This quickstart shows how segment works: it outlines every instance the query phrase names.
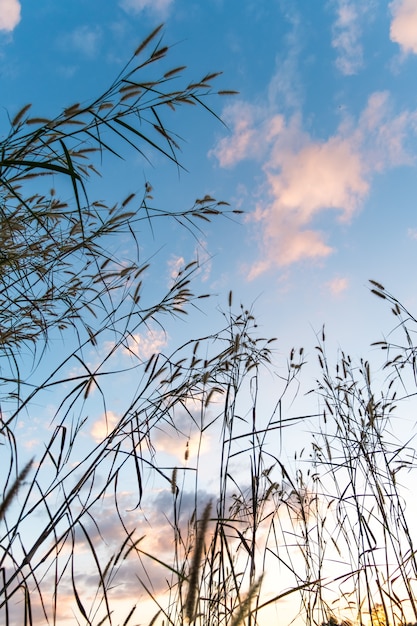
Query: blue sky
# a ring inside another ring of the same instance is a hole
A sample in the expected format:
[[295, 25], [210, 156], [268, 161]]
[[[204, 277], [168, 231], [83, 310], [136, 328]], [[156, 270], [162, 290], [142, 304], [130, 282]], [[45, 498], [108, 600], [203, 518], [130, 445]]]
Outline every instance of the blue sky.
[[[164, 42], [171, 46], [167, 66], [186, 65], [190, 81], [210, 72], [223, 71], [214, 87], [239, 91], [235, 97], [210, 97], [208, 103], [226, 123], [189, 107], [166, 119], [169, 126], [182, 137], [181, 170], [149, 151], [150, 164], [127, 150], [125, 162], [105, 158], [102, 178], [91, 182], [89, 195], [114, 203], [132, 192], [140, 193], [147, 179], [152, 184], [156, 205], [171, 209], [191, 207], [195, 199], [208, 194], [244, 212], [242, 216], [207, 224], [199, 242], [171, 224], [156, 227], [155, 236], [143, 230], [143, 254], [152, 258], [152, 283], [156, 290], [169, 284], [171, 273], [197, 256], [203, 264], [197, 280], [198, 289], [215, 294], [188, 322], [167, 322], [167, 334], [156, 328], [136, 337], [135, 350], [146, 359], [155, 349], [174, 349], [179, 342], [217, 328], [222, 323], [218, 308], [226, 308], [228, 291], [233, 289], [235, 300], [253, 308], [265, 336], [277, 336], [277, 372], [291, 347], [304, 345], [309, 359], [314, 360], [315, 334], [325, 323], [331, 349], [341, 346], [355, 356], [369, 353], [369, 344], [389, 332], [394, 323], [388, 307], [368, 292], [368, 278], [377, 279], [410, 308], [417, 307], [414, 265], [417, 252], [416, 178], [417, 94], [414, 85], [417, 67], [417, 6], [414, 0], [329, 0], [323, 3], [304, 0], [79, 0], [60, 2], [53, 0], [0, 0], [0, 134], [7, 132], [9, 118], [30, 101], [33, 115], [54, 115], [64, 107], [94, 97], [114, 79], [141, 40], [162, 21]], [[39, 419], [25, 435], [27, 447], [34, 450], [39, 442]], [[100, 410], [92, 418], [90, 434], [99, 439], [104, 423]], [[123, 400], [115, 390], [109, 415], [116, 419]], [[170, 448], [169, 439], [159, 436], [159, 449], [164, 453]], [[267, 377], [265, 387], [270, 402], [275, 385]]]
[[[355, 337], [366, 347], [376, 308], [366, 289], [367, 279], [374, 277], [408, 301], [413, 299], [412, 277], [409, 270], [415, 253], [417, 226], [414, 215], [416, 99], [411, 87], [417, 58], [412, 26], [413, 4], [333, 1], [314, 6], [305, 2], [134, 2], [78, 2], [68, 6], [46, 1], [36, 6], [4, 1], [1, 45], [2, 65], [3, 120], [31, 100], [34, 114], [48, 115], [71, 102], [91, 97], [115, 75], [142, 35], [161, 21], [166, 21], [165, 40], [173, 46], [172, 64], [185, 59], [191, 76], [218, 69], [224, 72], [217, 87], [238, 89], [238, 97], [210, 101], [229, 129], [198, 113], [181, 112], [171, 124], [184, 139], [182, 161], [188, 172], [182, 173], [154, 158], [154, 170], [136, 158], [120, 166], [125, 176], [118, 176], [118, 184], [104, 180], [98, 193], [116, 198], [125, 191], [136, 191], [146, 177], [151, 180], [158, 202], [188, 202], [206, 192], [246, 211], [240, 225], [224, 224], [207, 231], [207, 253], [213, 257], [209, 282], [222, 297], [231, 286], [246, 305], [257, 298], [257, 311], [272, 334], [297, 335], [308, 342], [310, 328], [329, 323], [340, 341], [354, 339], [348, 329], [351, 318]], [[363, 335], [356, 324], [359, 301]], [[171, 253], [182, 257], [187, 252], [181, 246]]]

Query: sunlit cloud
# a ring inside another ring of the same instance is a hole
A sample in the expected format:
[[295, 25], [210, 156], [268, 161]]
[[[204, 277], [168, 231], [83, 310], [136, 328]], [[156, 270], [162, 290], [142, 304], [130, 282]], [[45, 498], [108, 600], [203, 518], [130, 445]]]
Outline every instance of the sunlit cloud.
[[222, 138], [215, 147], [209, 152], [209, 156], [215, 156], [218, 160], [221, 167], [230, 167], [234, 165], [239, 161], [249, 157], [253, 158], [261, 155], [263, 151], [262, 133], [256, 131], [255, 127], [257, 123], [264, 114], [258, 107], [244, 102], [238, 102], [227, 107], [223, 113], [222, 119], [231, 127], [232, 132], [230, 137]]
[[349, 280], [345, 277], [337, 277], [326, 283], [326, 286], [332, 295], [337, 296], [344, 292], [348, 289], [349, 285]]
[[[133, 539], [143, 538], [138, 543], [138, 548], [151, 555], [157, 556], [159, 563], [143, 555], [140, 560], [133, 549], [128, 558], [123, 560], [123, 564], [117, 575], [117, 596], [131, 601], [132, 606], [140, 588], [138, 580], [146, 580], [151, 581], [153, 593], [157, 594], [167, 591], [167, 580], [170, 576], [169, 566], [174, 565], [174, 550], [175, 532], [173, 526], [174, 518], [175, 498], [168, 480], [167, 487], [152, 490], [142, 502], [139, 510], [135, 508], [130, 492], [118, 494], [119, 511], [123, 513], [125, 529], [137, 529]], [[94, 522], [86, 521], [85, 523], [91, 543], [104, 551], [112, 549], [115, 553], [126, 537], [125, 530], [119, 522], [112, 497], [104, 497], [100, 507], [94, 507]], [[177, 509], [177, 523], [185, 541], [187, 541], [188, 525], [196, 505], [201, 512], [208, 501], [215, 501], [214, 495], [202, 490], [188, 490], [182, 488], [182, 473], [178, 470], [177, 485], [181, 493], [179, 510]], [[86, 568], [85, 573], [76, 577], [81, 589], [93, 591], [97, 584], [93, 569]], [[79, 535], [77, 543], [77, 553], [88, 555], [90, 549], [85, 537]], [[167, 479], [171, 478], [171, 472], [167, 471]], [[167, 563], [167, 569], [162, 565]]]
[[12, 32], [19, 23], [21, 19], [21, 3], [17, 0], [0, 0], [0, 31]]
[[173, 0], [121, 0], [120, 5], [126, 12], [130, 13], [137, 14], [145, 10], [155, 13], [159, 16], [164, 17], [168, 15], [170, 7], [173, 3]]
[[168, 261], [168, 266], [170, 281], [170, 285], [177, 278], [180, 271], [185, 267], [186, 263], [184, 257], [180, 256], [172, 256]]
[[389, 5], [392, 15], [392, 19], [390, 27], [390, 39], [399, 45], [402, 51], [406, 55], [411, 53], [417, 55], [417, 3], [413, 0], [396, 0]]
[[204, 438], [201, 434], [202, 426], [199, 422], [199, 412], [201, 409], [200, 403], [195, 402], [193, 407], [190, 401], [187, 407], [188, 411], [177, 412], [173, 419], [173, 423], [166, 422], [155, 430], [152, 436], [152, 444], [157, 451], [165, 453], [175, 457], [181, 463], [188, 461], [193, 461], [197, 457], [210, 451], [211, 445], [211, 436], [205, 432]]
[[[203, 240], [200, 240], [194, 250], [194, 267], [190, 267], [190, 272], [192, 269], [202, 282], [206, 282], [210, 277], [212, 266], [211, 257], [207, 248], [207, 242]], [[187, 263], [183, 256], [179, 256], [173, 255], [167, 262], [169, 277], [169, 286], [171, 287], [187, 266]]]
[[154, 354], [160, 352], [162, 348], [166, 346], [168, 342], [167, 334], [162, 330], [149, 329], [146, 333], [132, 335], [129, 339], [128, 346], [123, 349], [123, 354], [133, 354], [141, 359], [145, 360], [149, 358]]
[[96, 442], [100, 442], [104, 440], [112, 431], [121, 418], [112, 411], [108, 411], [105, 413], [103, 413], [99, 419], [93, 423], [90, 433]]
[[[407, 146], [407, 139], [417, 131], [417, 111], [393, 112], [388, 92], [376, 92], [370, 96], [362, 112], [356, 120], [346, 114], [334, 133], [323, 139], [313, 137], [305, 131], [301, 113], [296, 113], [288, 118], [276, 113], [259, 122], [259, 110], [242, 105], [232, 109], [237, 116], [244, 111], [244, 124], [234, 123], [231, 137], [222, 139], [212, 151], [222, 166], [230, 167], [245, 159], [254, 158], [261, 162], [264, 175], [263, 188], [257, 190], [258, 200], [255, 210], [247, 219], [258, 234], [262, 257], [254, 263], [248, 275], [251, 280], [273, 266], [284, 267], [306, 259], [319, 260], [328, 257], [334, 250], [322, 223], [319, 229], [316, 223], [319, 218], [333, 214], [340, 221], [349, 222], [361, 208], [370, 188], [373, 175], [395, 166], [413, 164], [414, 158]], [[253, 155], [241, 137], [243, 133], [251, 136], [255, 147]]]

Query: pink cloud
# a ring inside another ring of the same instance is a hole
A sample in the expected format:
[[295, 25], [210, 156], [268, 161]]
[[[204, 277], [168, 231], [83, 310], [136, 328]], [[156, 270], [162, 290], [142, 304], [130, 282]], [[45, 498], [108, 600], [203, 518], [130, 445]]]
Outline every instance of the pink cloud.
[[152, 443], [156, 451], [165, 453], [175, 458], [177, 463], [183, 464], [186, 461], [194, 462], [196, 459], [209, 452], [211, 448], [211, 437], [207, 432], [203, 438], [201, 434], [203, 426], [200, 421], [201, 402], [197, 399], [186, 402], [187, 411], [177, 412], [175, 416], [175, 424], [167, 422], [160, 425], [154, 432], [152, 438]]
[[9, 32], [13, 31], [20, 21], [21, 17], [21, 3], [17, 0], [0, 0], [0, 31], [5, 31]]
[[[305, 260], [320, 260], [330, 255], [333, 250], [323, 226], [316, 228], [315, 223], [320, 216], [333, 214], [341, 221], [349, 221], [362, 207], [375, 174], [396, 166], [413, 163], [414, 157], [407, 148], [407, 138], [417, 131], [417, 111], [405, 111], [394, 115], [388, 92], [376, 92], [370, 96], [366, 105], [357, 120], [345, 115], [337, 130], [327, 138], [314, 138], [303, 129], [303, 121], [299, 112], [289, 118], [275, 114], [259, 119], [260, 111], [252, 107], [238, 106], [233, 109], [234, 115], [245, 114], [241, 124], [238, 119], [232, 125], [234, 132], [231, 137], [222, 139], [212, 152], [223, 166], [231, 166], [243, 159], [255, 158], [262, 161], [264, 184], [254, 192], [259, 198], [255, 211], [247, 217], [258, 233], [261, 255], [247, 274], [252, 279], [274, 266], [283, 267]], [[251, 138], [254, 151], [242, 139], [242, 135]]]
[[273, 197], [278, 200], [277, 210], [287, 215], [292, 212], [294, 220], [300, 225], [307, 224], [315, 214], [325, 208], [336, 208], [348, 216], [357, 208], [358, 200], [368, 192], [368, 184], [363, 178], [361, 158], [354, 144], [351, 140], [336, 136], [325, 142], [310, 141], [300, 150], [284, 154], [277, 151], [275, 157], [271, 159], [266, 168], [268, 181]]
[[393, 17], [390, 28], [390, 39], [394, 42], [399, 44], [403, 53], [406, 54], [412, 53], [417, 55], [417, 3], [413, 0], [396, 0], [390, 4], [391, 13]]
[[248, 279], [252, 280], [273, 266], [284, 267], [308, 258], [316, 259], [328, 256], [334, 250], [326, 244], [321, 233], [310, 230], [297, 230], [293, 228], [280, 228], [281, 224], [279, 219], [274, 221], [273, 217], [270, 221], [274, 227], [264, 233], [264, 254], [267, 258], [267, 260], [255, 263], [248, 275]]
[[390, 101], [389, 92], [374, 92], [369, 98], [366, 106], [359, 119], [356, 131], [351, 131], [361, 148], [362, 158], [369, 173], [382, 171], [386, 169], [403, 165], [411, 165], [414, 161], [414, 155], [407, 148], [407, 138], [417, 131], [417, 111], [403, 111], [395, 116]]
[[320, 231], [311, 228], [311, 222], [324, 211], [335, 210], [341, 219], [350, 219], [359, 206], [361, 201], [368, 191], [369, 185], [364, 175], [362, 159], [355, 138], [336, 135], [325, 141], [316, 141], [303, 134], [296, 124], [290, 123], [280, 136], [275, 137], [270, 155], [264, 166], [269, 199], [257, 208], [255, 219], [262, 224], [261, 246], [268, 263], [256, 263], [248, 276], [251, 280], [270, 267], [276, 265], [282, 267], [307, 259], [319, 259], [327, 257], [334, 250], [326, 241], [326, 236]]
[[336, 277], [327, 283], [326, 286], [332, 294], [332, 295], [337, 296], [346, 291], [349, 285], [349, 280], [345, 277]]
[[[262, 132], [256, 129], [257, 121], [262, 120], [265, 116], [263, 112], [260, 108], [250, 104], [242, 102], [238, 102], [228, 107], [227, 107], [222, 116], [226, 124], [231, 125], [232, 135], [224, 138], [220, 140], [214, 149], [209, 152], [209, 156], [215, 156], [222, 167], [231, 167], [243, 159], [248, 158], [260, 157], [263, 152]], [[283, 116], [277, 116], [268, 123], [273, 133], [279, 132], [283, 123]]]

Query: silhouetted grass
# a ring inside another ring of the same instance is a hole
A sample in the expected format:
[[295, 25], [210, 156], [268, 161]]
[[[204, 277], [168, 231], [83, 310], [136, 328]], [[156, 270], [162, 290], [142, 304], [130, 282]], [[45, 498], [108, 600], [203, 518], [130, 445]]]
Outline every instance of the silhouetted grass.
[[[351, 622], [396, 625], [417, 619], [415, 588], [417, 569], [412, 520], [408, 520], [401, 475], [415, 468], [415, 448], [395, 435], [400, 407], [413, 397], [417, 380], [415, 336], [417, 320], [379, 283], [372, 281], [371, 291], [392, 308], [402, 340], [379, 342], [387, 357], [382, 382], [375, 382], [370, 362], [354, 363], [344, 351], [331, 366], [322, 331], [317, 348], [320, 375], [308, 398], [314, 409], [303, 415], [292, 409], [306, 362], [303, 349], [291, 351], [283, 374], [282, 364], [275, 370], [274, 339], [260, 337], [253, 313], [242, 306], [234, 308], [232, 293], [219, 330], [175, 347], [170, 354], [157, 353], [142, 359], [133, 348], [135, 335], [146, 330], [152, 322], [163, 328], [166, 315], [176, 318], [201, 305], [206, 294], [194, 294], [191, 283], [199, 268], [196, 261], [187, 264], [155, 303], [143, 296], [149, 262], [141, 259], [139, 225], [159, 218], [172, 219], [199, 236], [197, 223], [228, 215], [227, 204], [206, 195], [188, 209], [171, 212], [155, 209], [149, 182], [138, 200], [132, 193], [113, 208], [88, 198], [88, 179], [98, 165], [94, 153], [118, 157], [128, 145], [144, 157], [150, 148], [179, 166], [177, 136], [166, 129], [164, 115], [185, 104], [195, 104], [211, 111], [206, 102], [217, 72], [183, 85], [183, 66], [152, 74], [167, 55], [159, 27], [145, 39], [110, 88], [90, 103], [71, 105], [53, 120], [30, 118], [28, 105], [15, 115], [0, 154], [1, 285], [0, 289], [1, 395], [0, 613], [3, 624], [60, 624], [65, 617], [86, 625], [143, 623], [141, 608], [145, 596], [154, 603], [156, 612], [149, 624], [231, 626], [271, 623], [271, 607], [280, 623], [298, 618], [309, 625]], [[18, 438], [18, 421], [29, 423], [34, 406], [46, 406], [51, 391], [59, 399], [43, 447], [30, 462]], [[154, 440], [164, 431], [174, 433], [184, 447], [184, 460], [171, 468], [160, 462]], [[290, 463], [284, 455], [287, 428], [311, 428], [311, 449]], [[107, 419], [107, 433], [96, 444], [84, 437], [94, 394]], [[115, 420], [111, 410], [109, 390], [134, 373], [135, 384]], [[112, 252], [112, 239], [122, 235], [129, 239], [133, 259], [120, 258]], [[265, 376], [272, 377], [277, 394], [267, 415], [262, 396]], [[62, 356], [47, 370], [47, 350], [57, 343], [57, 332], [64, 338]], [[151, 521], [155, 480], [168, 505]], [[72, 201], [60, 200], [59, 185], [62, 180], [71, 181]], [[45, 191], [44, 177], [52, 174], [58, 189]], [[129, 353], [129, 365], [120, 365], [119, 352]], [[39, 184], [39, 194], [27, 193], [28, 184]], [[123, 592], [130, 596], [121, 616]], [[202, 454], [209, 438], [211, 455]]]

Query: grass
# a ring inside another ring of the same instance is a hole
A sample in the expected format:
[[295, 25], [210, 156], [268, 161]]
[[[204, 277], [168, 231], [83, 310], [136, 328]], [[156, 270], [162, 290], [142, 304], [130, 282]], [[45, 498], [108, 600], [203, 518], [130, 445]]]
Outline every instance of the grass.
[[[217, 72], [184, 84], [182, 67], [156, 71], [167, 55], [159, 26], [139, 45], [132, 58], [107, 91], [90, 103], [72, 105], [52, 120], [30, 118], [28, 106], [16, 114], [1, 147], [0, 207], [2, 256], [0, 267], [1, 395], [0, 614], [4, 625], [73, 623], [93, 625], [143, 623], [143, 604], [154, 604], [153, 625], [239, 626], [299, 620], [310, 626], [343, 622], [395, 625], [417, 620], [415, 540], [401, 477], [414, 469], [415, 451], [412, 440], [402, 442], [395, 437], [397, 420], [410, 408], [417, 378], [414, 334], [417, 320], [375, 280], [370, 289], [394, 311], [396, 331], [379, 345], [386, 357], [381, 381], [366, 360], [355, 364], [344, 351], [332, 367], [326, 352], [324, 330], [318, 338], [317, 354], [320, 374], [308, 398], [315, 410], [304, 416], [292, 408], [303, 378], [305, 355], [303, 348], [291, 351], [284, 376], [271, 374], [275, 365], [274, 340], [260, 337], [252, 310], [234, 306], [231, 292], [217, 332], [188, 341], [167, 355], [161, 351], [142, 359], [133, 348], [133, 338], [153, 325], [163, 329], [167, 314], [174, 320], [203, 303], [206, 294], [194, 293], [193, 281], [199, 268], [195, 261], [182, 268], [161, 298], [153, 302], [144, 295], [149, 262], [141, 259], [139, 227], [161, 218], [173, 220], [199, 236], [197, 223], [233, 215], [226, 204], [206, 195], [189, 208], [172, 213], [155, 209], [149, 182], [139, 200], [131, 194], [113, 208], [88, 199], [88, 180], [100, 163], [95, 154], [118, 157], [122, 145], [142, 154], [149, 147], [179, 167], [177, 137], [166, 130], [163, 116], [188, 103], [212, 112], [206, 103]], [[60, 399], [35, 458], [29, 460], [19, 437], [19, 424], [30, 425], [33, 410], [47, 406], [51, 391]], [[291, 462], [283, 455], [288, 428], [311, 428], [311, 447]], [[108, 431], [95, 443], [87, 436], [89, 412], [100, 400]], [[114, 420], [109, 392], [123, 377], [136, 381]], [[167, 436], [185, 455], [172, 467], [158, 453], [158, 438]], [[265, 415], [264, 379], [273, 375], [276, 394], [270, 414]], [[122, 235], [129, 238], [132, 258], [118, 258], [113, 241]], [[63, 355], [48, 369], [49, 351], [60, 339]], [[72, 202], [61, 201], [58, 182], [71, 182]], [[59, 189], [48, 190], [47, 175], [53, 175]], [[120, 365], [120, 354], [129, 353], [129, 365]]]
[[[284, 612], [287, 623], [296, 618], [309, 625], [348, 621], [359, 624], [403, 624], [416, 621], [416, 563], [412, 520], [407, 515], [407, 491], [399, 477], [414, 470], [415, 450], [411, 441], [404, 444], [395, 437], [395, 420], [403, 419], [402, 406], [407, 410], [413, 391], [404, 392], [407, 383], [415, 384], [415, 348], [410, 340], [416, 319], [384, 290], [384, 294], [399, 321], [396, 333], [404, 333], [405, 345], [384, 342], [380, 344], [389, 358], [384, 362], [382, 382], [374, 383], [370, 362], [362, 361], [356, 364], [343, 351], [332, 369], [326, 355], [324, 332], [320, 334], [317, 352], [321, 375], [309, 396], [316, 406], [319, 401], [322, 411], [313, 423], [311, 452], [287, 468], [277, 454], [277, 431], [281, 436], [288, 425], [312, 417], [284, 418], [284, 403], [292, 385], [297, 384], [304, 361], [303, 351], [289, 355], [288, 371], [273, 419], [258, 427], [258, 399], [262, 367], [268, 367], [271, 356], [267, 345], [254, 342], [245, 335], [255, 331], [250, 313], [230, 317], [229, 342], [230, 362], [214, 380], [223, 394], [215, 400], [221, 438], [217, 475], [219, 482], [216, 513], [207, 532], [205, 557], [201, 565], [201, 536], [198, 532], [198, 479], [194, 490], [196, 501], [191, 524], [181, 526], [180, 468], [175, 468], [174, 513], [171, 522], [174, 550], [166, 605], [162, 606], [161, 593], [158, 600], [165, 624], [256, 624], [271, 623], [271, 607]], [[205, 423], [214, 428], [213, 408], [201, 396], [201, 438], [206, 435]], [[196, 611], [187, 613], [187, 584], [195, 589], [197, 576], [200, 582]], [[204, 483], [206, 476], [203, 459], [196, 461], [195, 470]], [[251, 405], [245, 392], [245, 383], [249, 388]], [[241, 332], [236, 340], [236, 324]], [[247, 413], [239, 413], [243, 405]]]

